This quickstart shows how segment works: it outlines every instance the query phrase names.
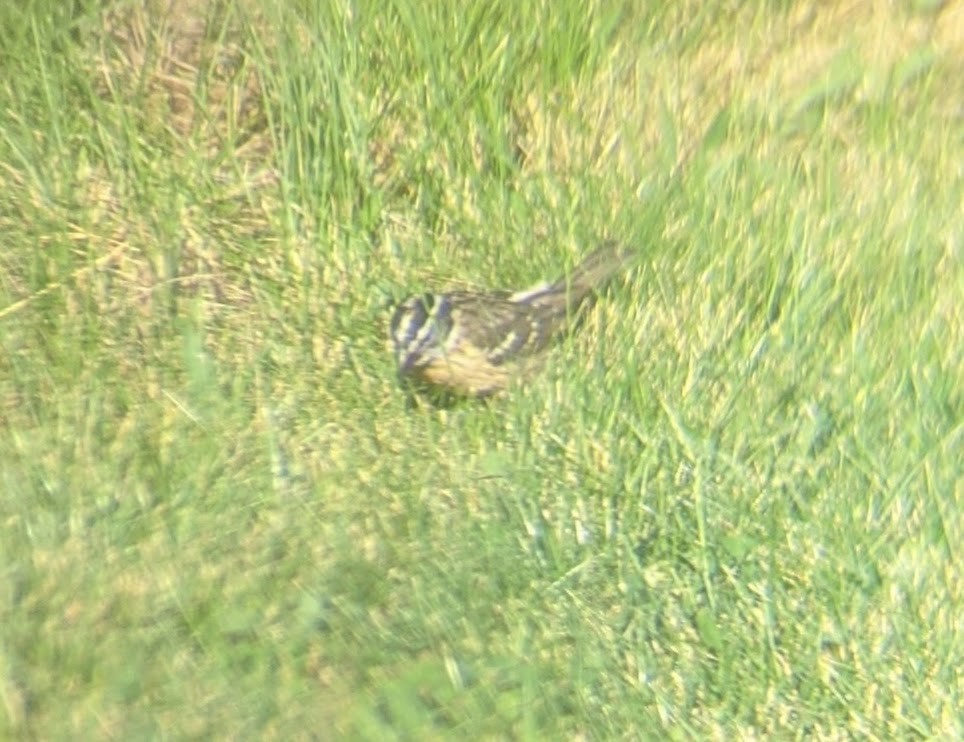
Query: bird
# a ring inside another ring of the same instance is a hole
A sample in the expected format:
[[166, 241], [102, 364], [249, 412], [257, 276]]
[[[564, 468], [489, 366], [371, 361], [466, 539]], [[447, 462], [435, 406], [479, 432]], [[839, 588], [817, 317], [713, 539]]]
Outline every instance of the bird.
[[517, 379], [529, 377], [552, 342], [575, 326], [594, 300], [596, 292], [631, 263], [634, 253], [608, 241], [591, 253], [567, 275], [515, 292], [504, 290], [427, 293], [409, 297], [396, 306], [390, 321], [390, 341], [402, 381], [445, 398], [486, 398], [503, 391]]

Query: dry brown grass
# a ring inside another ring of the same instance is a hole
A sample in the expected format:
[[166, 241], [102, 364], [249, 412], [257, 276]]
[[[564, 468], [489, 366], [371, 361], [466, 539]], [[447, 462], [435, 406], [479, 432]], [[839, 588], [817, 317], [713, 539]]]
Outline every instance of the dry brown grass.
[[266, 131], [263, 88], [245, 47], [245, 27], [258, 26], [256, 3], [206, 3], [189, 0], [149, 0], [139, 5], [116, 7], [105, 12], [98, 40], [97, 74], [104, 96], [120, 103], [137, 99], [144, 104], [143, 115], [178, 137], [180, 142], [193, 144], [212, 156], [229, 147], [235, 157], [264, 158], [270, 141]]
[[110, 5], [85, 37], [94, 91], [101, 99], [103, 147], [117, 150], [124, 158], [125, 137], [157, 153], [157, 161], [143, 163], [149, 183], [191, 173], [205, 180], [210, 200], [176, 206], [175, 220], [158, 233], [158, 219], [168, 219], [138, 197], [131, 183], [120, 179], [109, 158], [86, 158], [61, 186], [71, 199], [53, 205], [24, 172], [5, 170], [3, 185], [53, 222], [60, 220], [67, 225], [67, 234], [50, 233], [48, 240], [67, 241], [74, 246], [78, 268], [50, 283], [39, 293], [31, 293], [14, 271], [11, 276], [12, 293], [23, 297], [0, 310], [0, 318], [13, 316], [47, 294], [63, 291], [68, 307], [94, 302], [103, 316], [134, 313], [150, 317], [163, 308], [155, 305], [164, 288], [182, 296], [204, 296], [212, 312], [223, 306], [238, 307], [250, 302], [250, 294], [225, 265], [240, 238], [270, 234], [278, 179], [265, 112], [266, 96], [245, 41], [259, 19], [253, 5], [151, 0], [143, 3]]

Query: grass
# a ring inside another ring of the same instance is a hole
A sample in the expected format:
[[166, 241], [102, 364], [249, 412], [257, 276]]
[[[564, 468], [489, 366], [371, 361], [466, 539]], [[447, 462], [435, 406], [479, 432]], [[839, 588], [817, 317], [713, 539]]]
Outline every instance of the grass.
[[[40, 0], [0, 9], [0, 235], [0, 735], [15, 738], [873, 738], [961, 738], [961, 632], [962, 242], [961, 3], [632, 4], [446, 2], [229, 4], [58, 3]], [[429, 287], [528, 284], [560, 273], [609, 236], [640, 250], [640, 266], [611, 289], [578, 335], [553, 350], [544, 374], [500, 399], [443, 410], [405, 404], [384, 339], [390, 301]]]

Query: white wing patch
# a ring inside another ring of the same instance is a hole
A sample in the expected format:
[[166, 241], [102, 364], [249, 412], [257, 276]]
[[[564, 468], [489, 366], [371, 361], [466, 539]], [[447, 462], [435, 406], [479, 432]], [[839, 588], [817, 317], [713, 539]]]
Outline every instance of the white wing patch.
[[555, 292], [555, 283], [544, 282], [524, 290], [519, 291], [512, 294], [508, 297], [508, 301], [515, 303], [531, 303], [534, 299], [541, 298], [543, 295]]

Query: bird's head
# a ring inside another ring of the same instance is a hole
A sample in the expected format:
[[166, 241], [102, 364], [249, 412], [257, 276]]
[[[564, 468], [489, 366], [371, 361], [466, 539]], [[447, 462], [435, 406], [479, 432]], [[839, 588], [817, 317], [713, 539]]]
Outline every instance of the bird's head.
[[390, 325], [390, 334], [400, 374], [406, 374], [419, 367], [427, 364], [443, 355], [445, 341], [452, 328], [451, 302], [445, 295], [428, 293], [423, 295], [410, 297], [398, 305], [393, 314]]

